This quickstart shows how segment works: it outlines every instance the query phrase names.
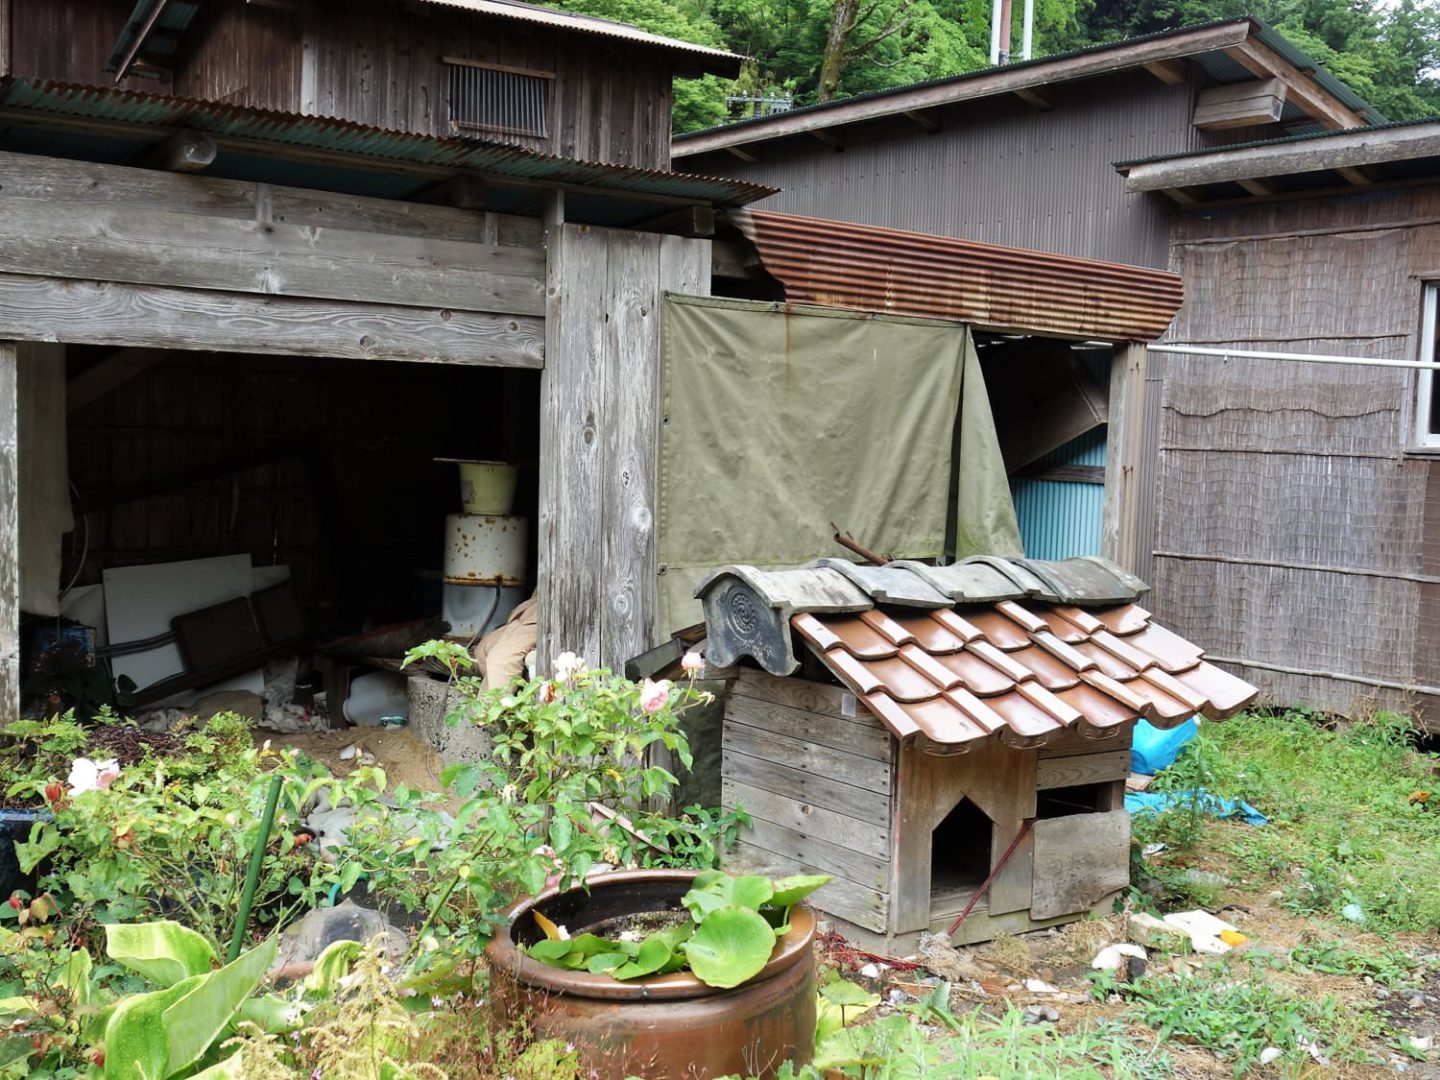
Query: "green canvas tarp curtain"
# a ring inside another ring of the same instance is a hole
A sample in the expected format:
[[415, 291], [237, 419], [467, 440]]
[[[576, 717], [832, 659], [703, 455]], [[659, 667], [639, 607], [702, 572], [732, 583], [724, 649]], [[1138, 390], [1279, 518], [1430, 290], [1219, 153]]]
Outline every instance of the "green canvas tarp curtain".
[[[817, 557], [851, 557], [832, 538], [832, 521], [873, 550], [900, 558], [933, 559], [945, 553], [949, 513], [954, 506], [955, 554], [1021, 554], [1019, 531], [974, 344], [967, 327], [953, 323], [776, 304], [671, 295], [663, 312], [663, 384], [658, 537], [662, 630], [667, 633], [702, 620], [693, 589], [715, 567], [739, 562], [765, 568], [799, 565]], [[952, 501], [952, 459], [957, 465], [958, 488]]]

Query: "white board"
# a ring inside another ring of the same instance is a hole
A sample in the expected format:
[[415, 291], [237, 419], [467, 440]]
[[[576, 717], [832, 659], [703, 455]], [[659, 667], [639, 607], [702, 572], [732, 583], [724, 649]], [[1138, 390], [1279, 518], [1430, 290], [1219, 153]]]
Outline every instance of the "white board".
[[[113, 568], [103, 571], [108, 638], [113, 645], [169, 633], [171, 618], [251, 593], [253, 587], [250, 557], [242, 554], [170, 563]], [[170, 643], [143, 652], [112, 657], [112, 671], [116, 678], [126, 674], [141, 689], [185, 670], [177, 645]], [[240, 688], [263, 693], [263, 674], [242, 677]]]

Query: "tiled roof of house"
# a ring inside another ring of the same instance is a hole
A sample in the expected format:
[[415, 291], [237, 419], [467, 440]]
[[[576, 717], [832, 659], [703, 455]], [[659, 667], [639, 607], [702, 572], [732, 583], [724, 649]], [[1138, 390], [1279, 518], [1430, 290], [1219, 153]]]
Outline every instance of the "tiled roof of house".
[[734, 566], [714, 573], [698, 590], [706, 605], [709, 661], [726, 665], [747, 654], [775, 674], [789, 674], [797, 666], [788, 640], [782, 649], [774, 636], [795, 634], [898, 738], [937, 753], [962, 752], [978, 741], [996, 738], [1014, 747], [1035, 747], [1070, 729], [1095, 738], [1142, 716], [1160, 727], [1171, 727], [1198, 713], [1217, 720], [1234, 714], [1255, 699], [1257, 688], [1204, 660], [1201, 649], [1156, 623], [1136, 602], [1144, 585], [1102, 559], [1069, 560], [1058, 563], [985, 558], [940, 568], [905, 562], [872, 568], [828, 559], [799, 570], [766, 571]]

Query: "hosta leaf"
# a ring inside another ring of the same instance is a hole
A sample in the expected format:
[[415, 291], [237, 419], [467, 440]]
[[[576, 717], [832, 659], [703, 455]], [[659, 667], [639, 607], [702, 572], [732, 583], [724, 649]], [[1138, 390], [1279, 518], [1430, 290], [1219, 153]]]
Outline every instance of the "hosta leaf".
[[241, 1051], [237, 1052], [217, 1063], [203, 1070], [192, 1075], [188, 1080], [243, 1080], [245, 1073], [243, 1066]]
[[199, 1060], [217, 1037], [229, 1024], [240, 1005], [252, 994], [274, 962], [278, 949], [278, 938], [270, 937], [260, 945], [242, 954], [233, 962], [201, 979], [198, 985], [166, 1007], [162, 1015], [165, 1037], [168, 1043], [168, 1075]]
[[763, 917], [749, 908], [732, 905], [715, 909], [706, 916], [684, 946], [685, 954], [696, 977], [709, 985], [724, 988], [734, 987], [757, 975], [769, 960], [775, 945], [774, 931]]
[[831, 875], [796, 875], [775, 880], [773, 884], [774, 893], [770, 902], [781, 908], [793, 906], [832, 880]]
[[117, 962], [137, 972], [153, 982], [168, 986], [192, 976], [201, 975], [211, 971], [215, 956], [211, 946], [201, 935], [173, 921], [161, 920], [143, 924], [110, 924], [105, 926], [107, 955]]
[[305, 979], [305, 989], [326, 998], [333, 996], [340, 979], [348, 973], [354, 961], [361, 953], [363, 947], [359, 942], [342, 940], [333, 942], [325, 948], [315, 962], [311, 972]]
[[105, 1080], [160, 1080], [169, 1075], [169, 1056], [163, 1015], [166, 1008], [199, 985], [208, 976], [196, 975], [181, 981], [165, 990], [131, 996], [121, 1000], [110, 1017], [105, 1029], [103, 1044], [105, 1055], [103, 1074]]

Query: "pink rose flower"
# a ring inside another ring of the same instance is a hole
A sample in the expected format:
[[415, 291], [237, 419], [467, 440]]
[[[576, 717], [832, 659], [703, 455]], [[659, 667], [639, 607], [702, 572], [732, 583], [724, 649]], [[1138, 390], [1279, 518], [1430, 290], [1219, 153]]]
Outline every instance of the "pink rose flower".
[[693, 677], [702, 671], [706, 665], [704, 659], [697, 651], [691, 650], [685, 653], [681, 660], [681, 666], [682, 670]]
[[642, 683], [640, 695], [640, 704], [643, 711], [648, 714], [653, 714], [661, 710], [667, 704], [671, 685], [667, 679], [656, 682], [646, 678]]

